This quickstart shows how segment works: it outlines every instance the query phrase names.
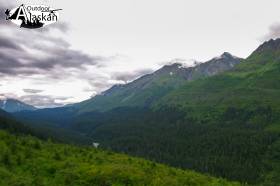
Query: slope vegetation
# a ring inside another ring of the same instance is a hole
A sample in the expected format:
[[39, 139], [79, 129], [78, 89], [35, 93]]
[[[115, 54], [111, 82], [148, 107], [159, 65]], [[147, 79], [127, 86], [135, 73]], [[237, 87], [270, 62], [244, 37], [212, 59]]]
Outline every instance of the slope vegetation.
[[198, 186], [234, 186], [238, 186], [238, 183], [233, 183], [203, 175], [190, 171], [184, 171], [137, 158], [132, 158], [128, 156], [107, 151], [98, 150], [93, 148], [80, 148], [73, 146], [42, 141], [30, 136], [14, 136], [4, 131], [0, 130], [0, 185], [19, 186], [17, 185], [26, 186], [60, 186], [64, 185], [71, 186], [79, 186], [94, 185], [98, 186], [121, 185], [150, 185], [161, 186], [166, 185], [181, 186], [185, 185]]

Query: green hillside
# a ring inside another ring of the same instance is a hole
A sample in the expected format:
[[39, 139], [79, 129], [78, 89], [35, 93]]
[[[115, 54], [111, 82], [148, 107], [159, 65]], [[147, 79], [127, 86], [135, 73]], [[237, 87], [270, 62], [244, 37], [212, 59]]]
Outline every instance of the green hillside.
[[151, 74], [145, 75], [131, 82], [124, 85], [116, 85], [101, 94], [96, 96], [91, 99], [85, 101], [74, 105], [74, 107], [78, 108], [80, 113], [94, 111], [107, 111], [119, 107], [148, 107], [150, 106], [159, 99], [167, 94], [171, 91], [183, 85], [184, 83], [198, 79], [215, 75], [223, 72], [233, 68], [237, 64], [239, 64], [241, 59], [233, 56], [231, 54], [224, 52], [220, 57], [212, 59], [204, 63], [199, 64], [193, 67], [184, 67], [182, 64], [176, 63], [170, 65], [166, 65], [160, 69]]
[[[270, 48], [270, 45], [280, 45], [280, 40], [271, 40], [261, 46], [250, 56], [240, 64], [238, 65], [232, 70], [216, 76], [188, 83], [167, 95], [157, 103], [161, 105], [171, 105], [187, 107], [194, 107], [199, 108], [199, 106], [204, 107], [226, 107], [230, 106], [235, 107], [253, 107], [257, 105], [268, 106], [268, 105], [277, 110], [278, 110], [280, 101], [279, 97], [280, 85], [279, 83], [280, 79], [279, 72], [280, 74], [280, 49], [276, 48]], [[265, 50], [262, 48], [269, 48]]]
[[279, 185], [280, 169], [279, 159], [280, 155], [280, 83], [280, 51], [280, 39], [267, 42], [262, 45], [250, 56], [230, 71], [211, 77], [188, 82], [184, 85], [172, 91], [152, 105], [152, 109], [125, 107], [102, 113], [87, 113], [76, 119], [73, 129], [86, 133], [95, 140], [99, 141], [105, 147], [113, 150], [143, 157], [175, 166], [207, 173], [216, 176], [220, 176], [232, 180], [237, 180], [244, 183], [270, 185]]
[[30, 136], [18, 136], [12, 135], [0, 129], [0, 185], [7, 186], [60, 186], [64, 185], [71, 186], [79, 186], [94, 185], [98, 186], [121, 185], [141, 185], [176, 186], [174, 185], [183, 186], [229, 186], [233, 185], [238, 186], [238, 183], [231, 183], [224, 180], [202, 175], [191, 171], [184, 171], [158, 164], [145, 160], [137, 158], [132, 158], [128, 156], [120, 154], [116, 154], [108, 151], [97, 150], [92, 147], [79, 147], [42, 141]]
[[[241, 129], [244, 130], [234, 134], [228, 142], [233, 144], [234, 141], [247, 136], [247, 139], [238, 141], [248, 150], [253, 136], [254, 141], [255, 156], [259, 156], [258, 160], [255, 164], [254, 170], [259, 166], [264, 185], [279, 185], [280, 181], [279, 178], [280, 166], [279, 162], [280, 126], [280, 60], [280, 39], [267, 41], [255, 51], [248, 58], [238, 65], [232, 70], [216, 76], [188, 83], [172, 92], [159, 101], [153, 108], [158, 109], [165, 107], [175, 107], [187, 113], [186, 118], [201, 125], [209, 125], [225, 135], [229, 135]], [[250, 153], [246, 153], [248, 160], [252, 158]], [[230, 131], [224, 131], [224, 128], [231, 128]], [[254, 140], [255, 135], [259, 136]]]

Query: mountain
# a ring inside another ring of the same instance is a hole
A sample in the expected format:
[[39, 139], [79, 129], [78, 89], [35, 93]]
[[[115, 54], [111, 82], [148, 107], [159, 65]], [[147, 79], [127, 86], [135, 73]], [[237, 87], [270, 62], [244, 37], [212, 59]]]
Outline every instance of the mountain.
[[[93, 114], [89, 117], [94, 118], [91, 131], [88, 122], [80, 122], [76, 128], [84, 129], [97, 140], [101, 140], [103, 145], [116, 150], [153, 159], [162, 162], [167, 162], [173, 165], [187, 168], [253, 184], [258, 183], [274, 184], [279, 176], [280, 164], [278, 158], [280, 145], [280, 75], [280, 39], [267, 41], [259, 47], [246, 59], [229, 71], [210, 77], [188, 82], [164, 95], [153, 104], [151, 110], [142, 110], [130, 108], [124, 108], [104, 113], [104, 119], [100, 122]], [[123, 147], [115, 147], [118, 142]]]
[[73, 106], [78, 108], [80, 113], [82, 112], [99, 111], [107, 111], [111, 109], [124, 106], [139, 107], [148, 107], [160, 98], [164, 96], [169, 92], [178, 87], [182, 85], [187, 81], [192, 81], [198, 79], [212, 76], [223, 72], [232, 69], [235, 65], [240, 63], [241, 59], [233, 56], [230, 54], [225, 52], [222, 55], [204, 63], [199, 64], [193, 67], [185, 67], [181, 64], [177, 63], [165, 66], [151, 74], [145, 75], [134, 81], [130, 83], [123, 85], [116, 85], [101, 94], [96, 96], [91, 99], [85, 101], [74, 105]]
[[[33, 111], [29, 111], [15, 113], [15, 116], [25, 121], [30, 121], [35, 124], [42, 124], [56, 127], [69, 128], [77, 121], [79, 124], [80, 118], [81, 114], [94, 111], [101, 112], [120, 107], [149, 107], [158, 100], [169, 92], [181, 86], [186, 82], [215, 75], [231, 69], [236, 65], [239, 64], [242, 59], [225, 52], [220, 56], [212, 59], [204, 63], [200, 63], [193, 67], [184, 67], [182, 64], [176, 63], [170, 65], [166, 65], [153, 73], [145, 75], [125, 85], [115, 85], [101, 94], [83, 102], [60, 108], [40, 109]], [[83, 115], [85, 122], [87, 116]]]
[[[102, 147], [158, 161], [182, 168], [186, 168], [245, 183], [267, 185], [278, 185], [280, 174], [280, 164], [279, 159], [280, 153], [280, 75], [280, 39], [276, 39], [264, 43], [259, 47], [248, 57], [228, 71], [209, 77], [195, 79], [191, 81], [182, 81], [180, 86], [169, 90], [165, 94], [150, 102], [149, 107], [143, 107], [122, 105], [111, 110], [100, 112], [92, 112], [81, 114], [73, 120], [73, 130], [80, 131], [100, 142]], [[176, 65], [164, 67], [155, 73], [167, 74], [169, 68], [176, 69]], [[137, 80], [131, 84], [123, 86], [125, 90], [135, 84], [139, 85]], [[112, 90], [108, 96], [109, 100], [116, 90]], [[149, 77], [154, 75], [146, 75]]]
[[12, 112], [28, 111], [32, 111], [37, 109], [33, 106], [27, 104], [15, 99], [10, 99], [7, 98], [0, 100], [0, 109], [2, 109], [8, 112], [14, 113]]
[[187, 107], [196, 105], [212, 107], [213, 103], [216, 107], [220, 106], [221, 107], [228, 106], [242, 108], [255, 105], [269, 106], [273, 108], [278, 108], [280, 101], [279, 97], [280, 83], [279, 85], [280, 78], [279, 74], [280, 68], [280, 39], [271, 40], [264, 43], [260, 46], [242, 63], [238, 65], [232, 70], [214, 77], [196, 81], [195, 82], [191, 82], [171, 92], [160, 100], [158, 101], [158, 105], [186, 106]]
[[[58, 114], [56, 122], [70, 130], [77, 131], [92, 139], [99, 142], [101, 147], [119, 152], [141, 157], [185, 169], [191, 169], [199, 172], [255, 185], [279, 185], [280, 169], [279, 159], [280, 155], [280, 88], [279, 84], [280, 60], [280, 39], [267, 41], [257, 48], [247, 59], [243, 59], [228, 70], [212, 75], [212, 70], [198, 70], [202, 73], [198, 77], [185, 73], [194, 74], [200, 65], [190, 68], [184, 68], [178, 64], [168, 65], [152, 74], [144, 76], [126, 85], [117, 86], [90, 100], [74, 106], [76, 111], [71, 116], [70, 122], [59, 121]], [[222, 56], [210, 61], [218, 61], [227, 57], [227, 52]], [[44, 114], [43, 112], [37, 115], [38, 122]], [[31, 114], [26, 119], [32, 118]]]
[[267, 52], [276, 51], [276, 52], [280, 50], [280, 38], [276, 39], [270, 39], [270, 40], [265, 42], [257, 48], [255, 52], [254, 53], [254, 54], [259, 53], [259, 54], [265, 52]]

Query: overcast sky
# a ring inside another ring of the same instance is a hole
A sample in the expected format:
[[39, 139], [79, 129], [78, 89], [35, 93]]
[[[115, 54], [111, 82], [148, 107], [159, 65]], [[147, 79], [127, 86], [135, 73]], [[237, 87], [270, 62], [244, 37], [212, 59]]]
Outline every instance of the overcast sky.
[[[0, 97], [11, 97], [16, 98], [39, 107], [51, 107], [85, 100], [115, 84], [128, 82], [144, 74], [149, 73], [164, 64], [173, 61], [185, 59], [185, 63], [191, 63], [192, 60], [205, 61], [221, 54], [226, 51], [236, 56], [245, 58], [266, 39], [280, 37], [280, 0], [274, 0], [259, 1], [253, 0], [165, 0], [90, 0], [79, 1], [59, 0], [42, 0], [16, 1], [12, 4], [7, 0], [0, 0], [1, 15], [0, 24]], [[4, 13], [5, 8], [14, 8], [22, 3], [29, 4], [40, 4], [49, 5], [54, 8], [62, 8], [59, 22], [37, 30], [28, 30], [17, 26], [6, 21]]]

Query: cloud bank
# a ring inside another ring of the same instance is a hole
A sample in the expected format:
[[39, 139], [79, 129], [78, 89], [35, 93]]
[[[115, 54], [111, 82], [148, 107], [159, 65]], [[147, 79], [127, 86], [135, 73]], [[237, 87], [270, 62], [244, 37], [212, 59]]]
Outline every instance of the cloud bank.
[[280, 23], [278, 22], [279, 23], [275, 23], [270, 26], [269, 29], [268, 33], [263, 37], [261, 39], [262, 42], [265, 41], [272, 39], [275, 39], [280, 37]]
[[[0, 93], [2, 97], [8, 97], [18, 99], [29, 104], [39, 107], [53, 107], [75, 102], [80, 101], [105, 90], [115, 84], [124, 83], [128, 82], [152, 70], [147, 69], [131, 71], [116, 69], [112, 68], [114, 61], [119, 59], [117, 55], [108, 56], [92, 55], [85, 53], [79, 49], [74, 49], [64, 36], [71, 29], [68, 23], [60, 22], [35, 30], [20, 28], [6, 20], [4, 16], [0, 16], [0, 82], [1, 86]], [[9, 1], [4, 0], [0, 0], [0, 9], [2, 10], [14, 8], [16, 6]]]

